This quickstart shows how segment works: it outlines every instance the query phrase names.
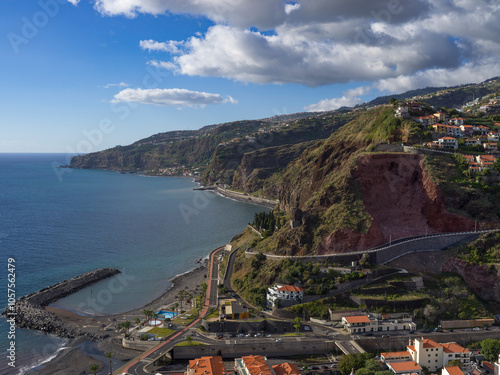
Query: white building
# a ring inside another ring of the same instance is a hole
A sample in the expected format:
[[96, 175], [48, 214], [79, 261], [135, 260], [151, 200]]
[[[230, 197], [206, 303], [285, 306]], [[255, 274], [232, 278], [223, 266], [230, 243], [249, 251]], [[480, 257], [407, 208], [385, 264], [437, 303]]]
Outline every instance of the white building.
[[299, 287], [291, 285], [275, 285], [275, 286], [268, 288], [267, 297], [267, 304], [273, 306], [275, 305], [275, 301], [279, 299], [282, 300], [290, 300], [298, 302], [302, 302], [304, 295], [304, 288]]
[[411, 355], [413, 360], [421, 366], [425, 366], [431, 371], [435, 371], [439, 368], [443, 368], [447, 365], [449, 361], [458, 360], [463, 364], [468, 364], [470, 361], [470, 351], [464, 348], [455, 342], [442, 344], [430, 339], [415, 339], [413, 345], [406, 346]]
[[367, 315], [360, 315], [356, 316], [346, 316], [342, 317], [343, 327], [349, 331], [349, 333], [381, 332], [405, 330], [411, 331], [416, 329], [416, 324], [412, 322], [411, 318], [405, 318], [396, 320], [382, 319], [377, 319]]
[[452, 137], [443, 137], [438, 140], [438, 144], [442, 146], [444, 148], [454, 149], [458, 149], [458, 140]]

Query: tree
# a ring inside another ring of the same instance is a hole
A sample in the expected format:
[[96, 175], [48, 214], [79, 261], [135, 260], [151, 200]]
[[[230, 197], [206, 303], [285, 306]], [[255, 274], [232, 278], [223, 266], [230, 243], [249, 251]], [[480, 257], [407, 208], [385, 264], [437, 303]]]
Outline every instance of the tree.
[[449, 361], [447, 366], [451, 367], [452, 366], [456, 366], [461, 367], [461, 362], [462, 361], [454, 359], [456, 360], [453, 360]]
[[493, 165], [492, 168], [495, 172], [500, 174], [500, 159], [497, 159]]
[[191, 344], [193, 339], [192, 336], [187, 336], [186, 338], [186, 342], [187, 341], [190, 346]]
[[131, 322], [130, 321], [126, 321], [121, 323], [120, 324], [121, 327], [126, 329], [126, 334], [130, 333], [129, 332], [129, 329], [131, 325]]
[[174, 312], [178, 311], [179, 304], [178, 303], [174, 303], [173, 308], [174, 306]]
[[481, 342], [481, 351], [482, 353], [488, 361], [496, 361], [500, 352], [500, 339], [486, 339]]
[[186, 295], [186, 291], [182, 289], [180, 290], [179, 291], [177, 297], [178, 297], [180, 304], [180, 308], [182, 312], [182, 304]]
[[364, 366], [366, 360], [370, 355], [366, 353], [354, 353], [356, 354], [342, 355], [338, 364], [338, 368], [343, 375], [346, 375], [350, 373], [352, 369], [357, 370]]
[[136, 318], [135, 320], [135, 324], [138, 325], [140, 324], [140, 318]]
[[398, 100], [396, 98], [392, 97], [391, 97], [389, 101], [389, 105], [390, 104], [394, 106], [398, 103]]
[[113, 354], [112, 352], [108, 352], [104, 355], [109, 359], [109, 365], [110, 369], [109, 374], [111, 375], [112, 373], [112, 363], [111, 361]]
[[94, 375], [96, 375], [96, 373], [99, 369], [100, 366], [97, 364], [92, 364], [89, 368], [92, 373], [93, 371]]
[[298, 332], [301, 325], [301, 321], [300, 317], [295, 317], [293, 320], [293, 325], [296, 330], [296, 332]]

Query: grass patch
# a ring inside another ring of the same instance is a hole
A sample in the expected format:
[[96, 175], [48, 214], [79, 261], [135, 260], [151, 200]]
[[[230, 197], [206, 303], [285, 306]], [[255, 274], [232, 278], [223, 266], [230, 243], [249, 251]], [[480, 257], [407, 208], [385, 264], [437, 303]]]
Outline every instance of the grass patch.
[[158, 335], [156, 336], [162, 337], [166, 337], [175, 332], [175, 331], [171, 329], [165, 328], [154, 327], [154, 328], [148, 331], [148, 333]]
[[282, 335], [286, 337], [292, 337], [301, 336], [305, 335], [302, 333], [296, 332], [294, 333], [290, 333]]
[[195, 341], [186, 341], [179, 343], [174, 346], [199, 346], [206, 345], [206, 344], [201, 342]]

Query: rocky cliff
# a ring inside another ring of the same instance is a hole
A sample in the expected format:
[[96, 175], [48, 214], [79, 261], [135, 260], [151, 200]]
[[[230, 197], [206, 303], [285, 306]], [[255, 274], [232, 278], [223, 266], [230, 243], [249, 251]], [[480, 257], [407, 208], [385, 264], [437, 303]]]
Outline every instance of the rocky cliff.
[[273, 198], [277, 199], [279, 187], [285, 167], [292, 161], [298, 157], [308, 147], [316, 142], [305, 142], [294, 145], [288, 145], [271, 147], [244, 154], [242, 159], [234, 174], [232, 183], [233, 189], [243, 191], [249, 193], [256, 192], [265, 197]]
[[324, 254], [363, 250], [400, 238], [425, 234], [474, 230], [474, 219], [448, 211], [443, 193], [438, 185], [433, 181], [426, 168], [423, 156], [398, 153], [371, 153], [380, 142], [401, 142], [407, 133], [417, 134], [418, 130], [407, 128], [412, 126], [394, 117], [392, 108], [385, 106], [366, 112], [339, 130], [331, 137], [308, 149], [287, 167], [279, 192], [279, 209], [290, 213], [293, 225], [276, 233], [273, 240], [263, 241], [262, 247], [280, 254]]

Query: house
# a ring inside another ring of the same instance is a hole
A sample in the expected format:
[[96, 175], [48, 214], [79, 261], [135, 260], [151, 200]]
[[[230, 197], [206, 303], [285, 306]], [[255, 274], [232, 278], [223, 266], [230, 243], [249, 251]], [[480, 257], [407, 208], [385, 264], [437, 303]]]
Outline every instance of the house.
[[416, 325], [412, 322], [411, 318], [403, 318], [395, 320], [387, 319], [388, 318], [376, 319], [369, 315], [356, 315], [354, 316], [346, 316], [342, 317], [342, 321], [343, 327], [351, 333], [378, 332], [382, 332], [404, 330], [416, 330]]
[[221, 309], [220, 313], [226, 319], [232, 320], [241, 319], [249, 319], [249, 310], [245, 308], [241, 305], [234, 299], [227, 299], [221, 301]]
[[400, 106], [396, 111], [396, 117], [404, 118], [408, 118], [410, 117], [408, 109], [408, 107]]
[[442, 148], [451, 149], [458, 149], [458, 141], [456, 138], [450, 137], [443, 137], [439, 139], [438, 140], [438, 146], [439, 144]]
[[461, 128], [457, 126], [447, 125], [445, 127], [445, 132], [447, 136], [454, 137], [461, 137], [463, 133], [462, 132]]
[[464, 125], [465, 119], [460, 117], [456, 118], [454, 118], [450, 119], [450, 123], [452, 123], [457, 126], [459, 126]]
[[304, 288], [299, 287], [291, 285], [275, 285], [275, 286], [268, 288], [267, 297], [267, 304], [273, 306], [275, 305], [275, 301], [279, 299], [284, 300], [292, 301], [301, 303], [304, 296]]
[[395, 374], [416, 374], [421, 375], [422, 373], [422, 368], [419, 364], [414, 361], [409, 361], [407, 362], [395, 362], [387, 363], [387, 365], [390, 371], [391, 371]]
[[471, 125], [461, 125], [460, 128], [463, 134], [467, 136], [471, 136], [472, 135], [474, 131], [474, 127]]
[[276, 375], [301, 375], [301, 373], [299, 369], [295, 364], [289, 363], [284, 363], [272, 366], [272, 367]]
[[466, 146], [471, 146], [480, 145], [482, 144], [480, 139], [476, 138], [468, 138], [464, 140], [465, 147]]
[[411, 361], [412, 359], [411, 354], [407, 351], [402, 351], [398, 352], [394, 352], [382, 353], [380, 354], [380, 358], [383, 363], [398, 362], [404, 362]]
[[489, 132], [487, 135], [489, 141], [492, 142], [498, 142], [500, 140], [498, 132]]
[[498, 151], [498, 145], [497, 143], [487, 142], [488, 143], [484, 143], [483, 146], [485, 150], [485, 151], [490, 152], [494, 152]]
[[434, 131], [442, 133], [446, 133], [446, 129], [447, 125], [445, 125], [437, 123], [433, 127]]
[[459, 366], [445, 366], [442, 370], [441, 375], [464, 375]]
[[450, 360], [458, 360], [464, 364], [468, 364], [470, 360], [470, 351], [464, 348], [455, 342], [442, 344], [430, 339], [417, 338], [412, 345], [406, 346], [411, 355], [413, 360], [421, 366], [425, 366], [431, 371], [435, 371], [439, 368], [442, 368], [447, 365]]
[[274, 371], [268, 363], [266, 357], [259, 355], [250, 355], [239, 358], [235, 358], [235, 372], [240, 375], [276, 375]]
[[446, 121], [448, 117], [447, 113], [440, 111], [437, 112], [432, 115], [439, 121]]
[[474, 127], [474, 131], [481, 134], [482, 135], [487, 135], [490, 131], [490, 129], [488, 127], [481, 125]]
[[226, 373], [223, 361], [221, 356], [214, 356], [212, 357], [203, 357], [190, 360], [186, 370], [185, 375], [225, 375]]

